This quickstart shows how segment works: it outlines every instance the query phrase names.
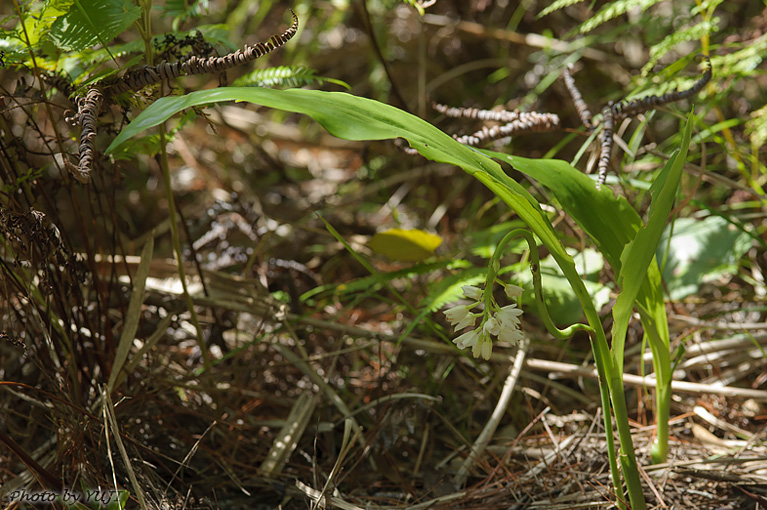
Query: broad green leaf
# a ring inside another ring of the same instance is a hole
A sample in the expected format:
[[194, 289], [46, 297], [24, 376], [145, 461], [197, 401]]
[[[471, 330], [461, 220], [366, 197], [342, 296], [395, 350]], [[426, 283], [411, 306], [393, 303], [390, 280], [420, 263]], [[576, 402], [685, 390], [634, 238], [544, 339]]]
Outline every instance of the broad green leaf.
[[[597, 190], [592, 179], [565, 162], [556, 160], [534, 160], [498, 153], [485, 152], [495, 158], [509, 162], [513, 167], [537, 180], [551, 191], [562, 207], [593, 240], [616, 274], [620, 274], [622, 266], [621, 255], [626, 245], [633, 240], [638, 230], [643, 227], [643, 222], [631, 205], [622, 197], [613, 195], [608, 189]], [[650, 339], [655, 361], [655, 368], [661, 383], [670, 377], [670, 363], [668, 351], [669, 339], [668, 326], [659, 270], [654, 261], [647, 268], [637, 301], [643, 326]]]
[[[671, 225], [667, 226], [658, 248], [657, 256], [659, 260], [667, 260], [663, 273], [671, 299], [678, 300], [697, 292], [703, 283], [727, 274], [736, 273], [738, 261], [753, 244], [747, 233], [731, 228], [731, 224], [726, 219], [716, 216], [710, 216], [700, 221], [692, 218], [681, 218], [675, 221], [670, 243], [667, 238], [671, 232]], [[664, 256], [667, 245], [669, 249], [668, 258]]]
[[54, 42], [61, 48], [68, 51], [80, 51], [99, 43], [105, 44], [110, 42], [118, 35], [124, 31], [141, 16], [141, 8], [129, 0], [77, 0], [70, 7], [69, 11], [54, 22], [51, 28], [51, 36]]
[[520, 216], [563, 263], [571, 264], [546, 215], [532, 196], [521, 186], [502, 171], [500, 165], [476, 150], [463, 145], [428, 122], [389, 105], [345, 93], [298, 89], [279, 90], [255, 88], [229, 87], [194, 92], [187, 95], [161, 98], [151, 105], [120, 132], [107, 149], [108, 154], [124, 141], [151, 127], [158, 125], [184, 109], [227, 101], [245, 101], [273, 108], [309, 115], [335, 136], [349, 140], [381, 140], [401, 137], [428, 159], [458, 166], [488, 186]]
[[496, 152], [482, 151], [495, 158], [510, 163], [515, 169], [535, 179], [551, 191], [564, 209], [580, 227], [590, 235], [615, 272], [619, 274], [621, 265], [620, 256], [626, 244], [633, 239], [636, 232], [642, 225], [642, 221], [634, 209], [623, 197], [614, 195], [607, 187], [597, 190], [593, 180], [566, 162], [561, 160], [529, 159]]
[[265, 106], [309, 115], [333, 135], [350, 140], [380, 140], [401, 137], [428, 159], [458, 166], [487, 186], [501, 199], [508, 204], [541, 240], [575, 287], [575, 292], [582, 306], [588, 308], [589, 322], [598, 320], [586, 289], [579, 277], [572, 259], [566, 252], [547, 217], [536, 200], [521, 186], [502, 171], [500, 165], [477, 150], [464, 146], [426, 121], [391, 106], [345, 93], [298, 89], [280, 90], [253, 88], [231, 87], [194, 92], [188, 95], [162, 98], [151, 105], [124, 128], [107, 149], [108, 154], [123, 142], [142, 132], [163, 122], [184, 109], [227, 101], [246, 101]]
[[408, 230], [398, 229], [389, 229], [382, 232], [376, 233], [367, 245], [375, 252], [395, 261], [421, 261], [433, 255], [437, 247], [443, 242], [439, 236], [417, 229]]
[[184, 109], [228, 101], [245, 101], [287, 111], [303, 113], [313, 118], [333, 135], [350, 140], [379, 140], [403, 137], [426, 158], [462, 167], [471, 174], [484, 171], [492, 175], [502, 174], [499, 165], [476, 151], [461, 145], [437, 128], [425, 121], [389, 105], [339, 92], [329, 92], [299, 89], [278, 90], [243, 87], [229, 87], [194, 92], [187, 95], [161, 98], [151, 105], [131, 122], [115, 139], [107, 149], [107, 154], [124, 141], [149, 128], [158, 125]]

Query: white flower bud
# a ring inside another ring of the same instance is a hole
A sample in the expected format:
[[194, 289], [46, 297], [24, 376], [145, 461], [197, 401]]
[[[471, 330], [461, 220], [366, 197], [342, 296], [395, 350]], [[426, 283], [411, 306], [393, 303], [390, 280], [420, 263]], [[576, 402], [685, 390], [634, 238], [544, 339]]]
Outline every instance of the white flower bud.
[[475, 317], [470, 311], [470, 307], [467, 305], [458, 305], [443, 312], [444, 313], [449, 322], [458, 330], [465, 328], [465, 327], [474, 325], [475, 321]]
[[505, 293], [508, 298], [519, 298], [522, 294], [524, 290], [522, 287], [512, 284], [505, 284], [504, 289]]
[[465, 297], [479, 302], [482, 298], [482, 290], [478, 287], [470, 285], [466, 285], [462, 287], [462, 289]]
[[488, 335], [497, 336], [501, 328], [501, 325], [495, 317], [491, 317], [485, 321], [483, 325], [483, 331]]

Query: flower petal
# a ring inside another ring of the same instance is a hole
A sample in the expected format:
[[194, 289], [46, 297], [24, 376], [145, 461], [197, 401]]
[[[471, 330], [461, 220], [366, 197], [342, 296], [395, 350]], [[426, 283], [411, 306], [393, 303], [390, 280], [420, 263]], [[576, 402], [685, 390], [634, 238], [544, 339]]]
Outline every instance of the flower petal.
[[486, 360], [489, 360], [491, 356], [492, 352], [492, 340], [488, 337], [483, 343], [482, 341], [481, 352], [481, 357]]
[[452, 341], [455, 343], [459, 349], [465, 349], [469, 347], [474, 347], [477, 343], [479, 339], [479, 334], [478, 330], [474, 329], [467, 332], [459, 336]]
[[504, 285], [504, 291], [507, 297], [512, 298], [519, 298], [522, 294], [524, 290], [522, 287], [509, 283]]
[[502, 308], [496, 313], [496, 317], [501, 323], [503, 327], [518, 327], [520, 323], [519, 317], [523, 314], [523, 310], [516, 308], [516, 304], [512, 304]]
[[483, 325], [483, 330], [486, 334], [494, 336], [498, 335], [501, 328], [501, 325], [495, 317], [491, 317], [485, 321]]
[[482, 290], [478, 287], [470, 285], [461, 286], [465, 297], [479, 302], [482, 298]]
[[524, 338], [522, 332], [518, 329], [505, 327], [501, 329], [498, 335], [498, 339], [501, 341], [516, 345]]
[[468, 305], [458, 305], [456, 306], [444, 311], [446, 318], [453, 324], [463, 321], [470, 312]]

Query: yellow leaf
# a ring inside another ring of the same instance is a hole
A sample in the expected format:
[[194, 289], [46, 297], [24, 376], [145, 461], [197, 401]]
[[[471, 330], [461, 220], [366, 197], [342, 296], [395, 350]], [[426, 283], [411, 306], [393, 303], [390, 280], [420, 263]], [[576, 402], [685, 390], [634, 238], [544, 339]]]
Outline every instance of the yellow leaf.
[[368, 245], [375, 253], [383, 255], [393, 261], [421, 261], [433, 255], [437, 247], [443, 242], [439, 236], [417, 229], [408, 230], [398, 229], [390, 229], [374, 235]]

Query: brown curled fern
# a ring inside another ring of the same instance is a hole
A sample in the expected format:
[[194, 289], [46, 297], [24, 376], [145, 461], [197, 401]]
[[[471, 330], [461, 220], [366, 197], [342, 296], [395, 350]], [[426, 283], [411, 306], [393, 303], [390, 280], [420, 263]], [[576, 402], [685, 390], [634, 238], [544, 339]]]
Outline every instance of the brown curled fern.
[[602, 117], [603, 129], [601, 135], [601, 145], [598, 166], [598, 176], [597, 185], [598, 187], [605, 183], [613, 146], [613, 138], [615, 118], [614, 117], [614, 106], [611, 102], [602, 109]]
[[456, 140], [465, 145], [474, 146], [491, 141], [510, 136], [528, 133], [550, 131], [558, 128], [560, 124], [559, 118], [556, 114], [532, 112], [518, 112], [519, 118], [502, 125], [489, 127], [483, 125], [482, 129], [470, 135], [458, 136], [453, 135]]
[[78, 112], [75, 117], [75, 121], [81, 126], [81, 131], [79, 141], [79, 164], [75, 166], [65, 160], [68, 164], [66, 166], [75, 179], [82, 183], [89, 183], [94, 157], [94, 143], [97, 133], [97, 119], [104, 98], [101, 92], [98, 88], [91, 88], [84, 97], [77, 98]]
[[706, 68], [702, 76], [695, 82], [691, 88], [685, 90], [669, 92], [660, 96], [653, 95], [630, 101], [622, 101], [612, 105], [613, 113], [616, 120], [628, 117], [632, 117], [645, 112], [659, 107], [666, 104], [689, 98], [698, 93], [710, 80], [712, 76], [712, 66], [709, 56], [701, 55], [704, 60]]
[[592, 131], [593, 127], [592, 122], [592, 115], [579, 90], [572, 75], [573, 71], [573, 67], [571, 63], [565, 69], [563, 74], [566, 87], [575, 106], [578, 114], [584, 127], [589, 131]]
[[504, 110], [499, 111], [489, 110], [474, 108], [452, 107], [437, 103], [432, 103], [432, 108], [436, 111], [445, 115], [448, 117], [457, 118], [473, 119], [487, 121], [492, 121], [508, 123], [519, 119], [520, 115], [519, 110], [508, 111]]
[[465, 145], [473, 146], [510, 136], [534, 132], [550, 131], [558, 128], [560, 123], [559, 117], [555, 114], [546, 113], [499, 110], [500, 111], [472, 108], [452, 107], [437, 103], [431, 103], [434, 110], [449, 117], [479, 120], [485, 121], [500, 122], [505, 124], [490, 127], [484, 126], [478, 131], [472, 134], [460, 136], [453, 135], [454, 139]]
[[79, 111], [72, 117], [82, 129], [79, 141], [79, 165], [67, 164], [67, 168], [78, 181], [85, 183], [89, 182], [94, 158], [94, 141], [97, 132], [96, 127], [98, 113], [103, 103], [116, 95], [139, 90], [150, 85], [168, 82], [172, 79], [184, 76], [213, 73], [220, 73], [232, 68], [245, 64], [271, 53], [288, 42], [297, 33], [299, 21], [294, 11], [290, 10], [293, 20], [291, 26], [281, 33], [271, 36], [268, 41], [246, 46], [232, 53], [219, 57], [199, 57], [193, 54], [177, 62], [172, 63], [165, 61], [153, 66], [144, 65], [127, 71], [120, 77], [110, 78], [91, 87], [85, 95], [75, 99]]
[[[605, 183], [613, 146], [613, 136], [616, 123], [623, 119], [633, 117], [667, 104], [689, 98], [700, 92], [703, 88], [712, 78], [712, 66], [709, 57], [705, 55], [698, 55], [704, 59], [705, 68], [704, 72], [691, 88], [671, 92], [661, 95], [652, 95], [628, 101], [611, 102], [601, 110], [603, 129], [600, 139], [600, 153], [598, 163], [598, 186]], [[567, 68], [563, 73], [565, 84], [583, 124], [590, 131], [593, 127], [591, 120], [591, 115], [576, 85], [571, 73], [573, 69]]]

